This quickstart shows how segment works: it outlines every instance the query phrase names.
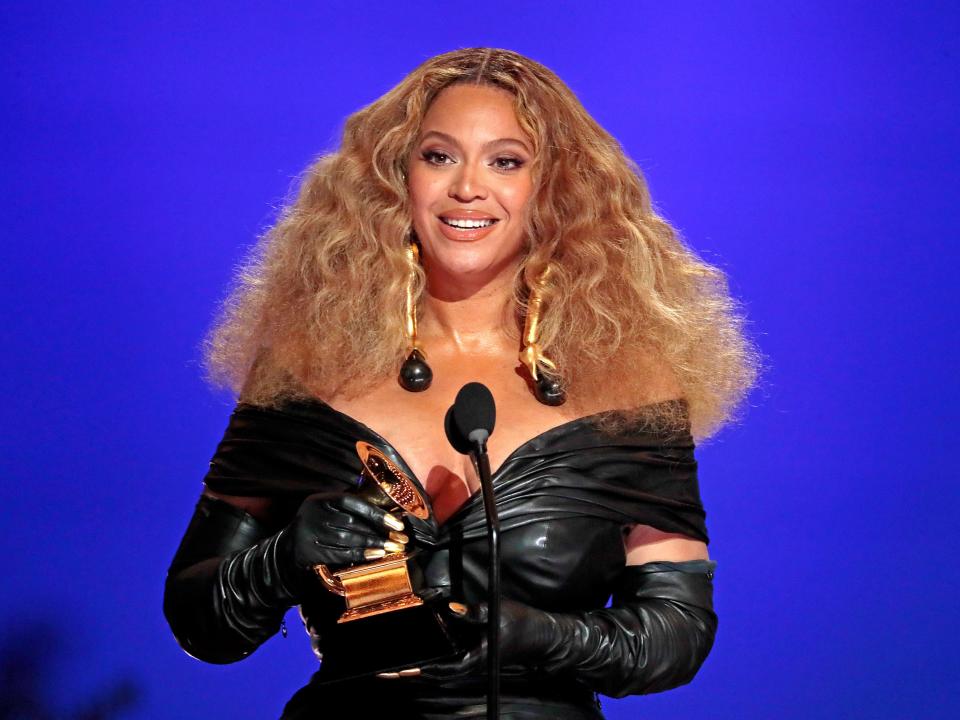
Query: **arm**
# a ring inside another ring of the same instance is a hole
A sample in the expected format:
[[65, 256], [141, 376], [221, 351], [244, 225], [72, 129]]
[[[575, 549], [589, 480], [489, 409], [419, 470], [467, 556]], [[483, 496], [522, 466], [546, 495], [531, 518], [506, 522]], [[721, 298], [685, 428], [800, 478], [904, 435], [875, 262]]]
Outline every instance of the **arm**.
[[[637, 525], [630, 529], [625, 539], [626, 567], [614, 592], [610, 608], [582, 614], [591, 618], [584, 623], [567, 623], [555, 629], [561, 636], [572, 631], [578, 639], [587, 641], [579, 650], [584, 653], [578, 674], [600, 692], [615, 697], [664, 691], [688, 683], [693, 679], [712, 648], [717, 626], [712, 600], [712, 578], [716, 563], [709, 560], [706, 544], [677, 533], [666, 533], [650, 526]], [[614, 672], [608, 674], [601, 661], [605, 657], [615, 663]], [[594, 634], [592, 642], [588, 636], [591, 630]]]
[[678, 533], [667, 533], [647, 525], [635, 525], [626, 532], [625, 543], [626, 566], [639, 565], [654, 561], [666, 561], [681, 562], [691, 560], [709, 560], [706, 544]]
[[[594, 690], [613, 697], [660, 692], [691, 682], [711, 649], [718, 622], [712, 606], [712, 581], [714, 562], [704, 559], [682, 559], [683, 555], [705, 554], [701, 543], [685, 538], [668, 538], [679, 542], [668, 554], [674, 554], [673, 561], [655, 560], [626, 566], [614, 590], [611, 607], [578, 613], [550, 613], [504, 598], [501, 610], [501, 656], [504, 664], [519, 664], [553, 675], [569, 675]], [[456, 661], [425, 666], [421, 672], [428, 677], [445, 678], [485, 671], [485, 649], [482, 645]], [[485, 605], [468, 608], [458, 619], [469, 624], [483, 625], [487, 619]], [[636, 543], [633, 558], [641, 557], [647, 552], [664, 552], [664, 547], [644, 550]], [[647, 545], [664, 540], [660, 537]]]
[[678, 563], [654, 562], [626, 567], [614, 594], [611, 607], [578, 614], [543, 614], [527, 625], [527, 631], [538, 628], [530, 645], [540, 659], [535, 661], [536, 666], [548, 673], [572, 672], [576, 678], [598, 692], [615, 697], [664, 691], [691, 682], [712, 648], [718, 620], [712, 609], [712, 578], [714, 562], [696, 560]]
[[[319, 583], [311, 568], [318, 564], [340, 566], [358, 562], [371, 553], [383, 555], [390, 542], [386, 522], [399, 523], [397, 519], [355, 496], [326, 493], [306, 497], [293, 521], [277, 533], [263, 520], [221, 498], [205, 494], [200, 497], [193, 516], [168, 571], [164, 597], [164, 613], [177, 640], [186, 652], [209, 663], [229, 663], [246, 657], [279, 630], [285, 611]], [[266, 510], [262, 503], [246, 504], [251, 510]]]
[[[198, 500], [191, 520], [168, 570], [164, 595], [164, 613], [177, 641], [186, 652], [199, 659], [213, 663], [230, 663], [247, 656], [280, 628], [284, 613], [292, 603], [292, 594], [264, 564], [276, 542], [264, 520], [265, 512], [258, 512], [260, 519], [225, 499], [203, 494]], [[248, 583], [237, 573], [245, 570], [249, 574]], [[256, 591], [252, 588], [254, 580], [262, 580]], [[270, 540], [269, 545], [257, 546]]]

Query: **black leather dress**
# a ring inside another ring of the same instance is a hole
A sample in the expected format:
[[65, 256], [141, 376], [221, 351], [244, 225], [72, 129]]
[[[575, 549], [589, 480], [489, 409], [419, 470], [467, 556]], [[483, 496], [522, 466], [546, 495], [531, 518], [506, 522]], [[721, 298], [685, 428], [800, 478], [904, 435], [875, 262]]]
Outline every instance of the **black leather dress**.
[[[502, 589], [504, 596], [550, 612], [575, 612], [604, 608], [625, 562], [623, 528], [638, 523], [708, 542], [697, 479], [694, 443], [689, 433], [636, 432], [614, 438], [598, 431], [592, 415], [562, 424], [523, 443], [494, 471], [493, 480], [501, 523]], [[292, 514], [307, 494], [353, 487], [362, 468], [354, 444], [361, 439], [378, 447], [418, 483], [405, 461], [387, 441], [365, 425], [319, 401], [295, 401], [278, 410], [240, 404], [234, 412], [204, 482], [212, 491], [231, 495], [272, 497]], [[389, 681], [375, 677], [324, 686], [322, 669], [288, 702], [283, 718], [339, 717], [348, 708], [358, 717], [379, 717], [381, 712], [397, 718], [485, 717], [485, 678], [447, 683], [410, 678]], [[407, 519], [428, 586], [443, 588], [451, 598], [472, 604], [486, 600], [487, 558], [486, 527], [482, 499], [478, 492], [441, 526], [434, 520]], [[502, 678], [502, 717], [603, 719], [596, 694], [570, 677], [542, 677], [529, 671], [506, 667]], [[301, 613], [318, 655], [322, 654], [322, 629], [339, 611], [328, 592], [301, 604]]]

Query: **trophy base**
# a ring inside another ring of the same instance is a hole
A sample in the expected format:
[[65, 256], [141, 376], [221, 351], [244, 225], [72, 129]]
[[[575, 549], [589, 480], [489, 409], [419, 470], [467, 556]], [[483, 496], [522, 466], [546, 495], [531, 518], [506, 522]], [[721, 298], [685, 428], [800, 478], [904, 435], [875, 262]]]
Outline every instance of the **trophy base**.
[[349, 609], [344, 612], [338, 620], [338, 623], [343, 623], [355, 621], [382, 614], [410, 608], [422, 605], [423, 601], [415, 595], [411, 594], [404, 597], [388, 600], [373, 604], [367, 605], [353, 609]]
[[429, 603], [364, 617], [359, 620], [334, 624], [321, 633], [323, 653], [322, 664], [316, 680], [322, 684], [338, 682], [361, 676], [384, 672], [392, 672], [453, 656], [461, 650], [440, 613]]

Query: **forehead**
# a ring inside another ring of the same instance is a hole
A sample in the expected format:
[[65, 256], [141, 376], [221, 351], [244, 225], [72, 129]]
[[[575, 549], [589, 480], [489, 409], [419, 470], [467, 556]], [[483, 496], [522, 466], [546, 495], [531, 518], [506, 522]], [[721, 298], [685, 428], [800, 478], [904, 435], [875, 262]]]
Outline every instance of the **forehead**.
[[420, 135], [433, 131], [438, 131], [466, 141], [473, 139], [481, 141], [506, 137], [527, 138], [520, 127], [514, 107], [514, 98], [509, 92], [495, 87], [480, 85], [453, 85], [442, 90], [433, 101], [424, 117]]

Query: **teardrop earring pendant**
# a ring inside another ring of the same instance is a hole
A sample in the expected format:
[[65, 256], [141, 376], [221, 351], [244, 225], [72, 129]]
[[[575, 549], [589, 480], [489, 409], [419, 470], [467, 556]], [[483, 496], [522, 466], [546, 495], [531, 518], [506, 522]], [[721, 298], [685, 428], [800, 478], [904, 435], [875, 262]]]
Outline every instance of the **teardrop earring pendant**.
[[[542, 308], [542, 290], [550, 273], [549, 265], [541, 274], [530, 293], [523, 336], [524, 346], [519, 356], [520, 361], [527, 367], [534, 385], [534, 394], [539, 402], [552, 406], [559, 406], [565, 402], [566, 396], [560, 380], [557, 376], [555, 363], [544, 355], [538, 343], [539, 321]], [[405, 316], [405, 333], [408, 343], [408, 354], [400, 369], [398, 381], [403, 388], [411, 392], [421, 392], [427, 390], [432, 383], [433, 373], [426, 360], [426, 356], [417, 338], [416, 300], [415, 293], [416, 268], [419, 263], [419, 251], [417, 245], [411, 242], [406, 250], [410, 266], [410, 273], [407, 286]]]
[[562, 405], [567, 400], [562, 384], [557, 376], [555, 363], [544, 355], [538, 343], [539, 321], [542, 308], [542, 290], [552, 269], [548, 265], [539, 277], [531, 292], [528, 300], [523, 337], [524, 346], [519, 356], [520, 361], [527, 367], [534, 384], [534, 394], [539, 402], [552, 406]]
[[408, 355], [401, 367], [398, 380], [401, 386], [411, 392], [422, 392], [429, 388], [433, 377], [432, 371], [426, 361], [426, 357], [422, 350], [417, 339], [416, 300], [414, 292], [416, 276], [416, 268], [419, 263], [419, 251], [417, 245], [411, 241], [406, 250], [410, 266], [410, 270], [406, 293], [405, 324], [405, 332], [408, 343]]

